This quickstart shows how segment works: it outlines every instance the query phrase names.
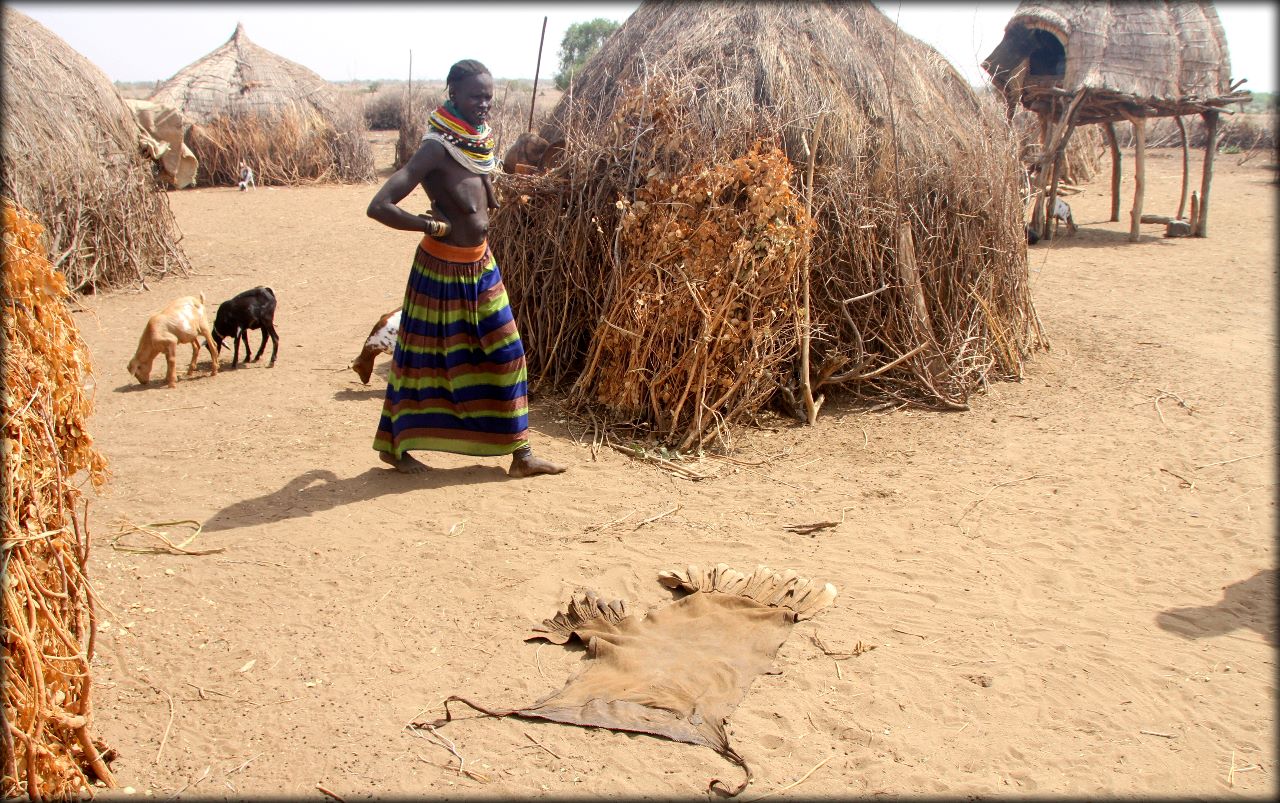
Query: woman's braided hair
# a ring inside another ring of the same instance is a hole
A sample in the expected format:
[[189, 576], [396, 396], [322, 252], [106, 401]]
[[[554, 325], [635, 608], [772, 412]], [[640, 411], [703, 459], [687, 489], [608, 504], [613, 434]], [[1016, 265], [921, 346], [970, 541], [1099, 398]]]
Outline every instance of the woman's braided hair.
[[452, 87], [469, 77], [482, 74], [491, 75], [489, 69], [479, 61], [472, 59], [465, 59], [454, 64], [450, 69], [446, 79], [447, 86]]

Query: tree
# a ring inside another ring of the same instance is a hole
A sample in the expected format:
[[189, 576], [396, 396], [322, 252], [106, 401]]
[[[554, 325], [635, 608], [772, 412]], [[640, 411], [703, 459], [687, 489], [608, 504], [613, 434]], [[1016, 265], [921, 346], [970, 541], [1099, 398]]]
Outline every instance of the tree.
[[562, 91], [567, 89], [572, 77], [601, 46], [610, 35], [620, 27], [620, 23], [604, 18], [597, 18], [587, 22], [571, 24], [566, 31], [559, 49], [559, 71], [555, 77], [555, 86]]

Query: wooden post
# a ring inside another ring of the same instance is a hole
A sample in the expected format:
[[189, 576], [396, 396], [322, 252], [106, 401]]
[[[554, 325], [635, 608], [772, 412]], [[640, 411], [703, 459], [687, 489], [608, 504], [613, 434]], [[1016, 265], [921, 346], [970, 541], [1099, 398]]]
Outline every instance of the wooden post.
[[1199, 218], [1199, 202], [1197, 193], [1192, 191], [1190, 197], [1190, 210], [1189, 223], [1193, 234], [1197, 230]]
[[1036, 200], [1030, 225], [1038, 233], [1042, 232], [1044, 226], [1043, 191], [1045, 179], [1044, 168], [1044, 157], [1048, 144], [1048, 134], [1049, 126], [1047, 113], [1038, 113], [1040, 128], [1040, 149], [1037, 161], [1038, 170], [1035, 176], [1035, 185], [1033, 196]]
[[1144, 166], [1145, 162], [1145, 120], [1141, 118], [1130, 118], [1134, 130], [1135, 140], [1135, 185], [1133, 205], [1131, 212], [1131, 224], [1129, 238], [1129, 242], [1138, 242], [1140, 235], [1140, 227], [1145, 186]]
[[1115, 222], [1120, 221], [1120, 189], [1121, 181], [1122, 159], [1113, 121], [1107, 121], [1104, 125], [1104, 132], [1111, 151], [1111, 204], [1110, 221]]
[[1213, 161], [1216, 150], [1216, 143], [1219, 115], [1218, 111], [1208, 111], [1201, 113], [1205, 123], [1206, 137], [1205, 153], [1199, 207], [1198, 223], [1192, 234], [1197, 237], [1207, 237], [1208, 233], [1209, 196], [1213, 170]]
[[1182, 220], [1188, 199], [1189, 183], [1189, 143], [1185, 123], [1179, 114], [1174, 118], [1179, 131], [1182, 151], [1182, 178], [1180, 198], [1176, 219]]
[[1048, 240], [1052, 238], [1053, 222], [1053, 208], [1062, 160], [1067, 144], [1074, 129], [1077, 111], [1087, 95], [1087, 90], [1079, 89], [1067, 105], [1065, 111], [1052, 130], [1046, 152], [1042, 154], [1040, 177], [1042, 190], [1048, 190], [1041, 195], [1043, 211], [1040, 233], [1041, 239]]
[[[811, 318], [810, 302], [811, 298], [810, 282], [812, 251], [812, 244], [804, 260], [801, 277], [801, 283], [803, 311], [800, 350], [800, 382], [807, 423], [812, 426], [816, 423], [817, 415], [825, 397], [820, 395], [815, 399], [810, 376]], [[815, 213], [813, 204], [814, 182], [814, 175], [819, 142], [825, 117], [819, 113], [813, 132], [813, 139], [810, 149], [805, 186], [805, 201], [807, 213], [812, 217]]]

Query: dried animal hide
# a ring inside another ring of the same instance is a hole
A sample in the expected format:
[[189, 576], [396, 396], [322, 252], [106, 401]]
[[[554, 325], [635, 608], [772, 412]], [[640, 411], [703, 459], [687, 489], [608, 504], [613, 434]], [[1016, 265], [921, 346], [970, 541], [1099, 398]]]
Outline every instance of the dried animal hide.
[[435, 728], [453, 719], [447, 703], [455, 700], [491, 716], [513, 716], [650, 734], [711, 748], [743, 769], [746, 777], [735, 789], [714, 778], [708, 788], [729, 796], [739, 795], [753, 777], [745, 761], [730, 745], [724, 725], [756, 676], [767, 671], [795, 621], [810, 618], [838, 595], [834, 585], [814, 583], [790, 570], [780, 572], [761, 566], [749, 576], [722, 564], [706, 568], [692, 565], [685, 569], [659, 572], [661, 584], [688, 591], [689, 595], [640, 617], [631, 614], [623, 600], [605, 601], [589, 590], [574, 596], [555, 617], [544, 621], [526, 640], [540, 638], [562, 645], [574, 636], [588, 646], [583, 668], [561, 689], [523, 708], [493, 711], [454, 695], [445, 700], [445, 717], [428, 724], [415, 722], [415, 727]]

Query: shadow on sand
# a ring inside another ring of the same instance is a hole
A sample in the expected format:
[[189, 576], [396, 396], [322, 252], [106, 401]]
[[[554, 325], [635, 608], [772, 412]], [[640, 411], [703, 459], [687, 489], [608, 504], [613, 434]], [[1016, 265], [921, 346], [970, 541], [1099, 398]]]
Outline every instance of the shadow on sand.
[[1268, 645], [1276, 646], [1277, 641], [1275, 603], [1277, 571], [1273, 568], [1259, 571], [1250, 578], [1223, 587], [1223, 599], [1212, 605], [1168, 609], [1156, 615], [1157, 624], [1163, 629], [1186, 638], [1195, 639], [1225, 634], [1243, 627], [1258, 633]]
[[401, 474], [390, 468], [371, 468], [358, 475], [343, 479], [328, 469], [314, 469], [303, 473], [276, 491], [260, 496], [236, 502], [216, 513], [204, 522], [203, 532], [217, 531], [277, 522], [307, 516], [344, 505], [420, 490], [507, 480], [508, 476], [504, 468], [492, 465], [475, 465], [452, 468], [434, 468], [422, 474], [414, 475]]
[[[1089, 228], [1089, 223], [1081, 222], [1075, 235], [1069, 235], [1063, 228], [1049, 241], [1042, 240], [1035, 245], [1028, 245], [1028, 257], [1047, 249], [1069, 249], [1114, 248], [1126, 245], [1155, 244], [1162, 246], [1169, 246], [1184, 238], [1165, 238], [1161, 230], [1150, 224], [1144, 224], [1138, 243], [1129, 243], [1127, 230], [1121, 231], [1097, 228]], [[1092, 221], [1097, 226], [1110, 221]], [[1127, 223], [1127, 211], [1121, 215]]]

